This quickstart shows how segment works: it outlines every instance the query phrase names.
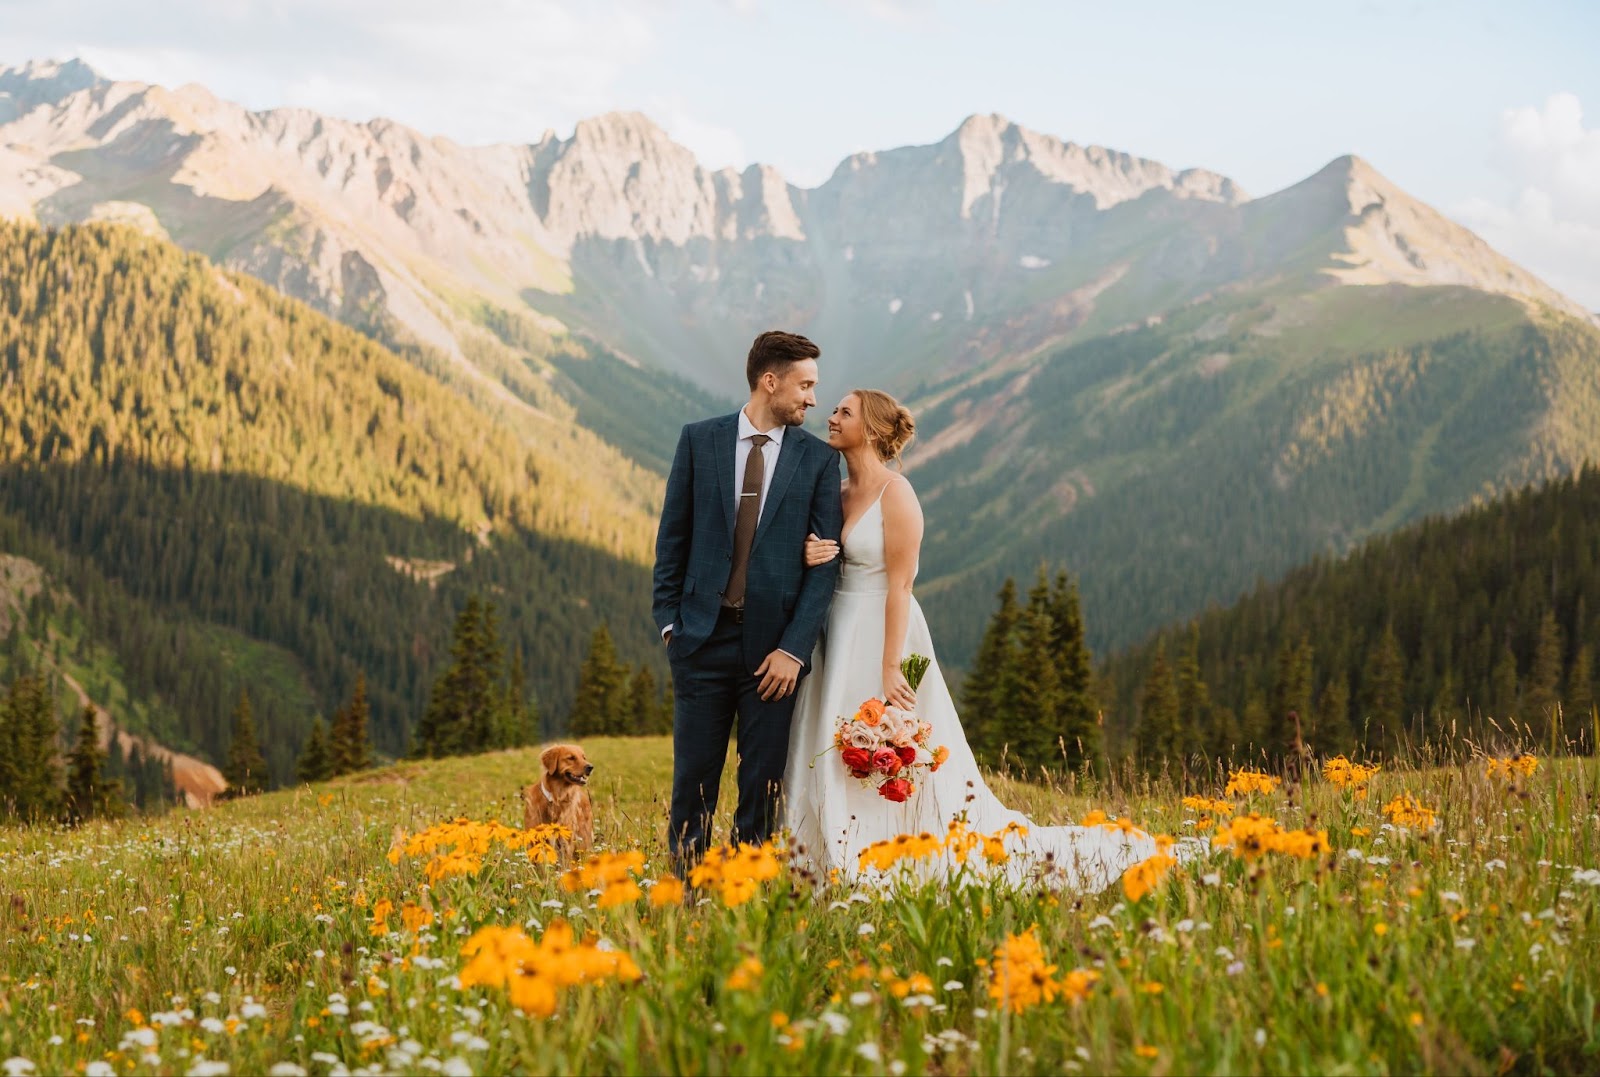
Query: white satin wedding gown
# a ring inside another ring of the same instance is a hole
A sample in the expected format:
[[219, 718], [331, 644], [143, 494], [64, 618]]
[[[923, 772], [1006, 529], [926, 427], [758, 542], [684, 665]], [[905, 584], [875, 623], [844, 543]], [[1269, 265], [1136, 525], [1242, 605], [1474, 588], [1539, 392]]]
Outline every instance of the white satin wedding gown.
[[[984, 783], [938, 663], [926, 620], [914, 597], [910, 599], [905, 654], [920, 654], [933, 659], [917, 692], [917, 714], [933, 726], [930, 746], [946, 745], [950, 756], [937, 772], [924, 776], [912, 798], [901, 804], [891, 802], [850, 776], [831, 747], [837, 717], [854, 714], [862, 701], [883, 695], [881, 669], [888, 583], [881, 496], [843, 537], [841, 570], [825, 633], [812, 658], [812, 672], [801, 682], [793, 718], [785, 780], [785, 824], [808, 866], [825, 877], [834, 869], [842, 878], [877, 877], [876, 869], [861, 870], [858, 854], [873, 842], [926, 831], [943, 838], [951, 820], [965, 810], [969, 829], [992, 834], [1015, 822], [1028, 828], [1026, 836], [1005, 839], [1013, 857], [1000, 870], [1015, 883], [1037, 878], [1049, 885], [1084, 892], [1098, 891], [1118, 879], [1128, 867], [1160, 851], [1152, 837], [1100, 827], [1059, 826], [1034, 827], [1023, 814], [1007, 809]], [[967, 870], [984, 871], [982, 856], [972, 856]], [[949, 871], [949, 862], [923, 867]]]

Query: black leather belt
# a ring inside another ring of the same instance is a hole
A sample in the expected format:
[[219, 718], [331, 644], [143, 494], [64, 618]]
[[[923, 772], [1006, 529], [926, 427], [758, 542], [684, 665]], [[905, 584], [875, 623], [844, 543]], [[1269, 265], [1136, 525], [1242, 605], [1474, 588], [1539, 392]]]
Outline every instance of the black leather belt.
[[744, 607], [723, 606], [720, 609], [719, 618], [733, 623], [742, 625], [744, 618]]

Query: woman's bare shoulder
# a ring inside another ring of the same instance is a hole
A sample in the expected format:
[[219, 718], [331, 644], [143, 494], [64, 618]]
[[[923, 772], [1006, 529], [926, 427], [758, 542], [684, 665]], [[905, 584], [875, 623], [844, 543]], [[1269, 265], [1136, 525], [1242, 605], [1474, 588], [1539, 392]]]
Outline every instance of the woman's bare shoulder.
[[892, 515], [899, 514], [920, 514], [920, 503], [911, 481], [902, 475], [896, 475], [888, 481], [882, 496], [885, 512]]

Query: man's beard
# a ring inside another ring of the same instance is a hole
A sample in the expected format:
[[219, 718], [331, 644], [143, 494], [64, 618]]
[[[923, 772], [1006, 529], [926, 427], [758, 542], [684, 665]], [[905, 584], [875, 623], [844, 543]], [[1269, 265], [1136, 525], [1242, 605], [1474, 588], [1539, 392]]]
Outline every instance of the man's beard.
[[803, 426], [807, 409], [802, 406], [795, 406], [779, 416], [785, 425], [792, 427]]

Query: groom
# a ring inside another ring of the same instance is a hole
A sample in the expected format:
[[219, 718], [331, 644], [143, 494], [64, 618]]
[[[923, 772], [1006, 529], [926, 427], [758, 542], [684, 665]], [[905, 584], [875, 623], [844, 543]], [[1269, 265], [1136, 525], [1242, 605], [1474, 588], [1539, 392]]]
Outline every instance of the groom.
[[684, 426], [671, 466], [657, 541], [652, 615], [666, 643], [675, 692], [674, 767], [668, 847], [682, 871], [697, 863], [706, 848], [728, 744], [737, 714], [738, 803], [731, 840], [760, 842], [775, 830], [797, 684], [806, 671], [831, 603], [838, 561], [807, 569], [802, 555], [807, 533], [838, 540], [842, 524], [839, 457], [829, 446], [801, 429], [808, 408], [814, 407], [820, 349], [804, 336], [774, 330], [757, 336], [746, 358], [750, 400], [738, 413]]

